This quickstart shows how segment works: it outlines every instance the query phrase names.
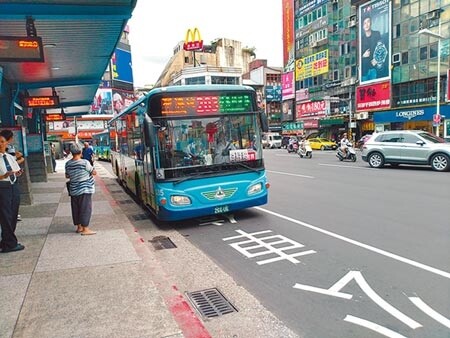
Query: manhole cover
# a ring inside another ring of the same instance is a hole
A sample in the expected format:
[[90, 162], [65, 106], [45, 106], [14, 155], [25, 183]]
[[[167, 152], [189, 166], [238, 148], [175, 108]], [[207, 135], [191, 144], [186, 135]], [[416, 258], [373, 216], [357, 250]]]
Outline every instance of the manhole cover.
[[166, 236], [157, 236], [150, 240], [149, 239], [150, 244], [151, 242], [156, 251], [157, 250], [168, 249], [172, 248], [176, 248], [176, 245], [172, 242], [170, 238]]
[[117, 203], [120, 204], [128, 204], [135, 203], [131, 200], [117, 200]]
[[217, 317], [228, 313], [237, 312], [237, 310], [221, 293], [217, 288], [211, 288], [213, 289], [201, 290], [203, 291], [188, 292], [187, 295], [191, 302], [194, 306], [199, 312], [203, 316], [209, 318]]

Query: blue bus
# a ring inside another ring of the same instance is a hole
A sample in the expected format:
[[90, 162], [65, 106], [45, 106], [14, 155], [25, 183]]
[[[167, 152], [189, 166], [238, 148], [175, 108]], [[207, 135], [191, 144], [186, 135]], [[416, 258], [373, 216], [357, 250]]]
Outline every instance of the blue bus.
[[269, 185], [266, 178], [261, 141], [262, 131], [268, 131], [267, 120], [264, 113], [257, 109], [256, 93], [251, 87], [236, 85], [187, 85], [155, 88], [122, 111], [119, 115], [109, 121], [110, 130], [114, 130], [113, 146], [111, 150], [111, 163], [119, 182], [161, 221], [173, 221], [217, 214], [226, 214], [237, 210], [267, 203]]
[[92, 144], [94, 152], [94, 155], [97, 160], [101, 160], [110, 161], [111, 150], [110, 143], [111, 140], [110, 131], [107, 129], [103, 131], [98, 133], [92, 134]]

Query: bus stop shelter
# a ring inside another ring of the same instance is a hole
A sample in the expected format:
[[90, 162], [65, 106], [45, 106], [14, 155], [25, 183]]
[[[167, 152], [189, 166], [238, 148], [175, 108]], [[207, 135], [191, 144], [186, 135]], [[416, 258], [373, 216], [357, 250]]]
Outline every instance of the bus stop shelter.
[[26, 156], [29, 168], [20, 182], [23, 194], [23, 201], [32, 203], [29, 181], [46, 181], [45, 158], [45, 132], [44, 115], [51, 111], [63, 112], [68, 115], [87, 114], [105, 71], [135, 6], [137, 0], [2, 0], [0, 6], [0, 128], [13, 128], [19, 148]]

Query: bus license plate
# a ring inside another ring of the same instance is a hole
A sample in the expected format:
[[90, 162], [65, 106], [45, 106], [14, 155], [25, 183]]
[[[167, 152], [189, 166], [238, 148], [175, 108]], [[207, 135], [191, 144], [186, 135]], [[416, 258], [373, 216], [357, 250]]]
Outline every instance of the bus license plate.
[[214, 208], [214, 213], [217, 214], [229, 212], [229, 206], [219, 206]]

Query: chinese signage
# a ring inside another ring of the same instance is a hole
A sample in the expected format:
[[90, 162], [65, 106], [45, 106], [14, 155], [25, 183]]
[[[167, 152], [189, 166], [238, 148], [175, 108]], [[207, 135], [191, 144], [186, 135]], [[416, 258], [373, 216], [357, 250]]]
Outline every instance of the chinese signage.
[[390, 82], [388, 81], [386, 82], [373, 84], [362, 86], [357, 87], [356, 92], [356, 111], [362, 111], [371, 110], [369, 111], [384, 109], [390, 107]]
[[285, 133], [290, 133], [297, 132], [303, 129], [304, 129], [304, 125], [303, 121], [299, 121], [295, 122], [291, 122], [285, 123], [282, 125], [282, 132]]
[[313, 117], [324, 116], [326, 111], [326, 102], [324, 101], [315, 101], [311, 102], [312, 101], [308, 102], [297, 104], [297, 117]]
[[283, 60], [283, 64], [285, 71], [293, 71], [294, 63], [294, 45], [295, 41], [294, 34], [294, 0], [283, 0], [282, 4], [283, 8]]
[[44, 62], [44, 57], [42, 41], [40, 37], [24, 37], [4, 36], [0, 36], [0, 61], [7, 62]]
[[296, 90], [296, 101], [302, 101], [309, 100], [309, 89], [307, 88], [303, 89], [299, 89], [297, 92]]
[[391, 70], [390, 66], [391, 44], [391, 1], [387, 0], [375, 0], [359, 6], [359, 48], [360, 84], [389, 79]]
[[266, 102], [280, 102], [281, 100], [281, 86], [266, 86], [265, 89]]
[[57, 96], [31, 96], [27, 97], [23, 97], [23, 105], [24, 107], [37, 108], [55, 108], [59, 106], [59, 97]]
[[308, 78], [327, 73], [329, 68], [328, 61], [328, 49], [319, 52], [296, 60], [296, 81], [299, 81]]
[[290, 99], [294, 98], [294, 81], [293, 76], [294, 78], [294, 72], [290, 72], [282, 74], [282, 98], [283, 100]]

